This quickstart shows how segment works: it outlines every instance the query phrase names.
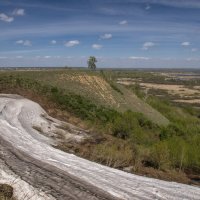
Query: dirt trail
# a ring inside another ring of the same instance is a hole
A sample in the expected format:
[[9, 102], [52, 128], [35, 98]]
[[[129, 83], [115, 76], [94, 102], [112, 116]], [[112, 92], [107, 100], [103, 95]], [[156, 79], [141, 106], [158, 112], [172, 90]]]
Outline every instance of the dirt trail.
[[142, 199], [199, 199], [200, 193], [200, 188], [176, 183], [163, 181], [139, 176], [127, 173], [91, 162], [71, 154], [66, 153], [52, 147], [51, 145], [53, 141], [49, 138], [45, 136], [41, 136], [36, 130], [32, 128], [35, 125], [40, 126], [48, 133], [55, 129], [58, 125], [64, 123], [52, 118], [50, 121], [43, 117], [46, 113], [39, 105], [33, 102], [16, 95], [0, 95], [0, 183], [6, 183], [12, 185], [14, 189], [14, 196], [20, 200], [46, 200], [50, 199], [75, 200], [116, 200], [121, 199], [125, 200]]

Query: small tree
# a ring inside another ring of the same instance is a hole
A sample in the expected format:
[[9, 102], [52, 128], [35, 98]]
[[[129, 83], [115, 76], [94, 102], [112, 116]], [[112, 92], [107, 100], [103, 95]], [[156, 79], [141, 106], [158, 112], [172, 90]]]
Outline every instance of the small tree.
[[98, 61], [97, 60], [94, 56], [90, 56], [88, 60], [88, 68], [94, 70], [96, 69], [96, 64], [94, 64]]

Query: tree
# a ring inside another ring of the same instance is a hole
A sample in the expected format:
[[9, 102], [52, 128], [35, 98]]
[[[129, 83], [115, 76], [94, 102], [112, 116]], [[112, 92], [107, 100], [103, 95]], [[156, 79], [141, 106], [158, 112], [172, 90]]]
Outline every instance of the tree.
[[90, 56], [88, 60], [88, 68], [94, 70], [96, 69], [96, 64], [94, 64], [98, 61], [97, 60], [94, 56]]

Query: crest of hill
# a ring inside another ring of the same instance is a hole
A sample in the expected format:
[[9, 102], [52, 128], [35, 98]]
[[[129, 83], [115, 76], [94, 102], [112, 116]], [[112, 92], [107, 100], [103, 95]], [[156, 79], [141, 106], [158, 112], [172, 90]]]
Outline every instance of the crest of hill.
[[101, 72], [97, 71], [95, 72], [83, 70], [54, 70], [44, 71], [20, 71], [20, 75], [25, 76], [32, 79], [35, 79], [46, 84], [47, 83], [52, 85], [63, 89], [66, 91], [74, 93], [85, 97], [92, 101], [96, 104], [101, 105], [115, 109], [122, 112], [128, 110], [130, 110], [144, 114], [145, 116], [153, 122], [159, 125], [166, 125], [169, 123], [168, 119], [156, 110], [139, 98], [131, 91], [124, 87], [103, 76]]

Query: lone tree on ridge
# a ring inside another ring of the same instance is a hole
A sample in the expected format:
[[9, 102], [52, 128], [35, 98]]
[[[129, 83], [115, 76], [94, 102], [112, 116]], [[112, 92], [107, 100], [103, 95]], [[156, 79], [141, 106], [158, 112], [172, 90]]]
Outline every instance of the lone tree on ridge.
[[92, 56], [90, 56], [87, 63], [88, 63], [88, 68], [94, 70], [96, 69], [96, 64], [95, 64], [97, 61], [96, 57]]

